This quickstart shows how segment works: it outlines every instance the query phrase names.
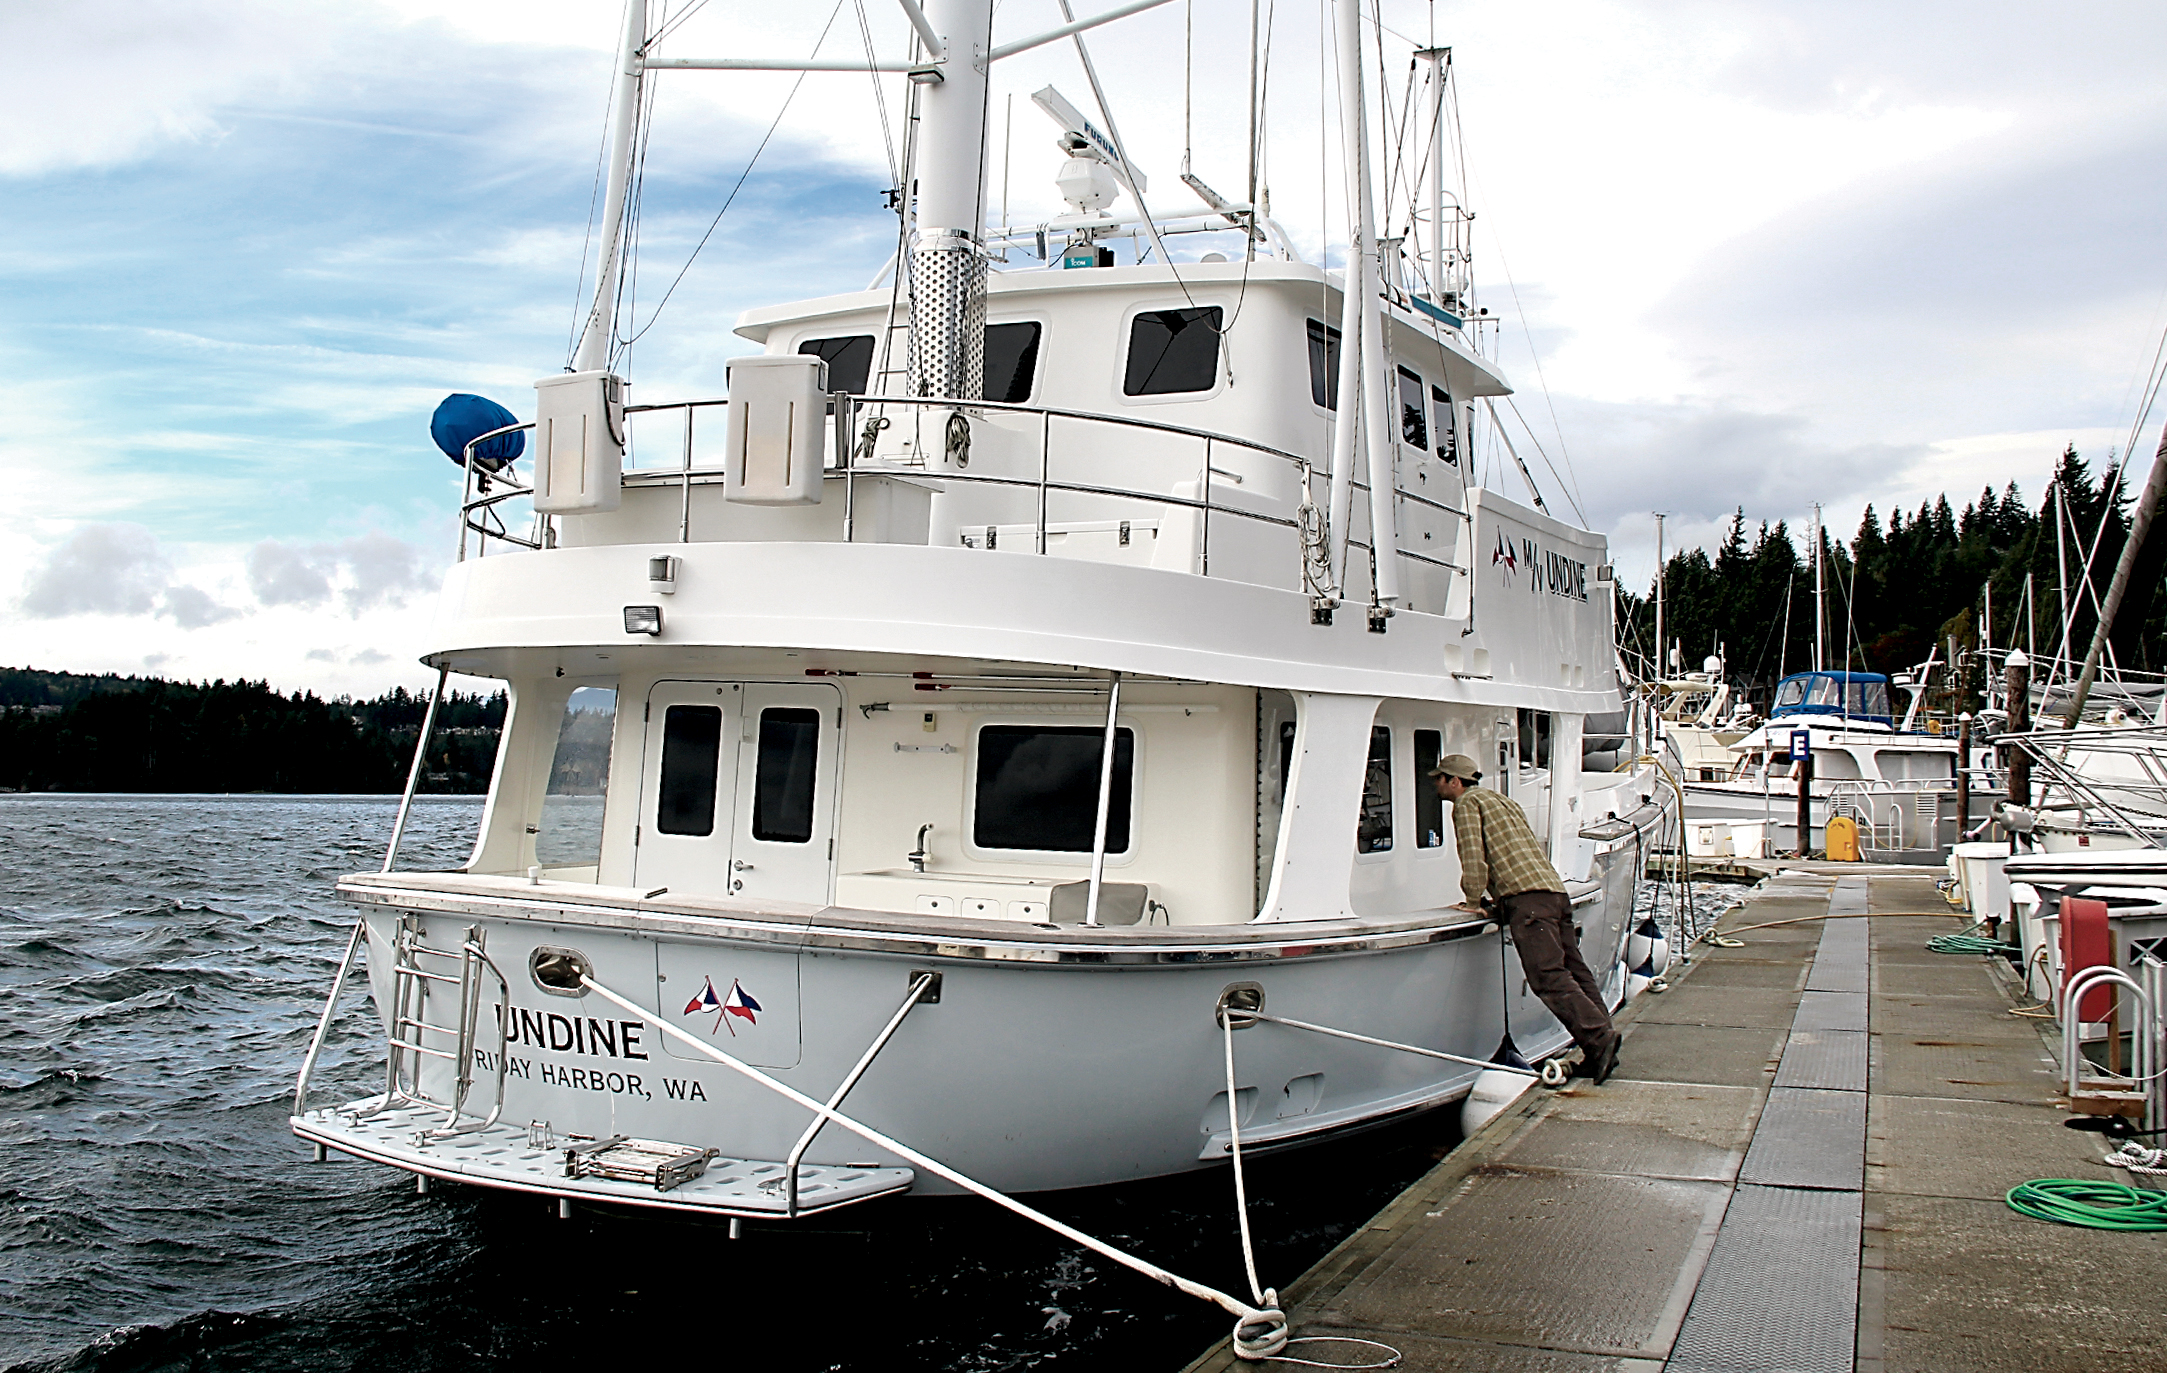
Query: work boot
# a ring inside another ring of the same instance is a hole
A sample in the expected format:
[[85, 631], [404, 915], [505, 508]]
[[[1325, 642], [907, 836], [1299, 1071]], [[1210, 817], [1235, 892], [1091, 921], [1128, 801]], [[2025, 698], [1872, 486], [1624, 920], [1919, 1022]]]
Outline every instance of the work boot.
[[1613, 1074], [1617, 1065], [1623, 1036], [1614, 1031], [1603, 1051], [1593, 1078], [1596, 1085], [1601, 1085], [1607, 1082]]

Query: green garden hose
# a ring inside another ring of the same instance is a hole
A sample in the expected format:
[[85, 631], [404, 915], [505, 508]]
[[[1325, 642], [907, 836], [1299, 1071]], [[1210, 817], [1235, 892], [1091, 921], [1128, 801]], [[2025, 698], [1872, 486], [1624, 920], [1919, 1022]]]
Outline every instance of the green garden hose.
[[1925, 946], [1929, 951], [1946, 954], [2007, 955], [2020, 952], [2017, 946], [2000, 942], [1974, 933], [1986, 927], [1983, 921], [1969, 926], [1961, 932], [1937, 936], [1929, 940]]
[[2006, 1203], [2021, 1214], [2055, 1223], [2094, 1229], [2124, 1231], [2167, 1231], [2167, 1193], [2145, 1191], [2122, 1183], [2051, 1178], [2024, 1182], [2011, 1189], [2005, 1196]]

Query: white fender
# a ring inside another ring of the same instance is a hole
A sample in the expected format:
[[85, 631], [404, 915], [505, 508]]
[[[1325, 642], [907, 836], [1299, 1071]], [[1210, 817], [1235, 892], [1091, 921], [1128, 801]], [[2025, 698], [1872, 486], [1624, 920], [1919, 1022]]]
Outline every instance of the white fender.
[[1480, 1073], [1462, 1105], [1461, 1128], [1463, 1137], [1470, 1135], [1516, 1100], [1535, 1083], [1535, 1079], [1527, 1074], [1499, 1069], [1489, 1069]]

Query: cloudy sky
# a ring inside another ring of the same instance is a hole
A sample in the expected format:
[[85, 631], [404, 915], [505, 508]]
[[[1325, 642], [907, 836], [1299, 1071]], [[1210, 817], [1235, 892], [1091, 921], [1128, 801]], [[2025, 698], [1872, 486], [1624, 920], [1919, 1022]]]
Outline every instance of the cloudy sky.
[[[573, 320], [618, 12], [611, 0], [88, 0], [0, 8], [0, 469], [14, 494], [0, 551], [0, 662], [60, 668], [257, 677], [336, 693], [415, 683], [428, 597], [452, 548], [457, 472], [427, 441], [427, 415], [447, 391], [480, 391], [530, 415], [533, 380], [562, 366]], [[2158, 5], [1594, 3], [1440, 6], [1385, 0], [1386, 66], [1398, 82], [1412, 42], [1455, 48], [1483, 299], [1504, 322], [1495, 344], [1563, 478], [1537, 468], [1554, 508], [1569, 488], [1634, 580], [1651, 571], [1652, 510], [1669, 511], [1674, 540], [1708, 540], [1731, 511], [1800, 521], [1817, 499], [1846, 534], [1861, 511], [2017, 480], [2029, 499], [2064, 443], [2099, 459], [2126, 440], [2167, 311], [2167, 85], [2155, 72], [2167, 15]], [[641, 324], [774, 125], [773, 140], [631, 363], [646, 394], [718, 393], [735, 313], [751, 305], [862, 287], [888, 252], [882, 111], [865, 76], [662, 75], [642, 235]], [[1193, 0], [1115, 24], [1092, 40], [1122, 131], [1169, 209], [1185, 144], [1204, 180], [1239, 188], [1248, 4]], [[1317, 0], [1263, 0], [1273, 40], [1269, 166], [1275, 212], [1310, 256], [1340, 237], [1320, 164]], [[857, 2], [781, 6], [710, 0], [669, 39], [674, 55], [862, 55]], [[997, 69], [996, 141], [1018, 91], [1007, 192], [1017, 222], [1057, 212], [1051, 132], [1026, 95], [1051, 80], [1085, 103], [1072, 49], [1055, 45]], [[1002, 0], [995, 32], [1009, 38], [1059, 23], [1055, 0]], [[865, 0], [866, 29], [883, 55], [902, 52], [904, 26], [887, 0]]]

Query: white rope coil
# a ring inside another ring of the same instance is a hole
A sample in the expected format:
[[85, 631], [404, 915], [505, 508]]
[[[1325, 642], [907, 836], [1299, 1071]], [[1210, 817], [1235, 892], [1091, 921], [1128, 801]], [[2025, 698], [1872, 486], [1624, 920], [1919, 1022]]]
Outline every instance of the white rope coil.
[[2133, 1141], [2123, 1143], [2115, 1153], [2103, 1157], [2101, 1161], [2104, 1165], [2123, 1169], [2133, 1174], [2152, 1175], [2167, 1175], [2167, 1149], [2143, 1146]]

